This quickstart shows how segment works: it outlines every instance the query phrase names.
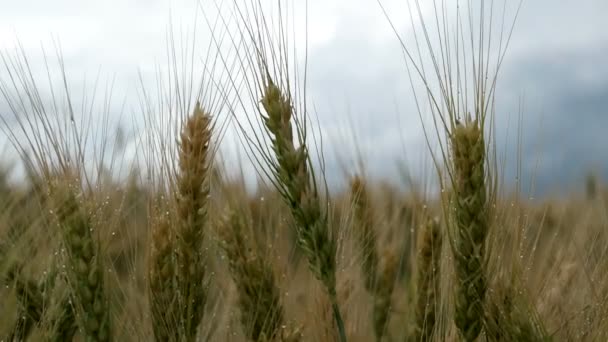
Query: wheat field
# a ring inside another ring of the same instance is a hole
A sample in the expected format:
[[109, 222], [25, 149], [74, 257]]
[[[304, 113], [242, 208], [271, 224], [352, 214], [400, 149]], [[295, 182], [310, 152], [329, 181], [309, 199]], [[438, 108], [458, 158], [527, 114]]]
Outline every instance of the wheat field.
[[[416, 101], [433, 167], [420, 180], [412, 179], [406, 188], [370, 178], [363, 162], [341, 175], [348, 186], [336, 191], [327, 181], [323, 141], [306, 88], [306, 54], [296, 48], [296, 34], [287, 2], [254, 0], [215, 2], [218, 12], [201, 20], [212, 38], [209, 46], [197, 48], [177, 45], [181, 38], [168, 34], [167, 67], [159, 71], [154, 90], [140, 85], [141, 131], [134, 156], [121, 149], [121, 141], [109, 139], [111, 98], [99, 88], [78, 100], [68, 85], [67, 68], [58, 47], [42, 66], [32, 66], [24, 48], [0, 52], [4, 71], [0, 80], [0, 93], [8, 111], [2, 114], [2, 130], [19, 159], [15, 163], [23, 180], [11, 182], [8, 162], [0, 176], [0, 341], [608, 341], [608, 188], [591, 175], [580, 192], [532, 201], [514, 187], [505, 186], [495, 132], [497, 83], [522, 2], [509, 17], [502, 16], [502, 1], [469, 1], [458, 6], [440, 0], [433, 22], [423, 21], [417, 0], [407, 2], [418, 28], [413, 35], [403, 35], [380, 0], [378, 4], [401, 49], [412, 90], [408, 95]], [[257, 175], [257, 187], [249, 187], [240, 168], [225, 162], [221, 152], [228, 132], [233, 132]], [[49, 75], [38, 78], [32, 69], [45, 69]], [[202, 60], [204, 69], [193, 68], [194, 60]]]

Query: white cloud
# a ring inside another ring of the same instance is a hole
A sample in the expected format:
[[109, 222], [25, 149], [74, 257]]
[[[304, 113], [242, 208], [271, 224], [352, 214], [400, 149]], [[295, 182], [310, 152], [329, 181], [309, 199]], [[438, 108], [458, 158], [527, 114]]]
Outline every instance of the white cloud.
[[[401, 140], [404, 136], [409, 147], [418, 152], [426, 149], [398, 42], [376, 0], [308, 0], [309, 92], [317, 110], [327, 145], [341, 142], [350, 115], [371, 165], [382, 165], [377, 172], [382, 174], [401, 154]], [[100, 65], [105, 73], [116, 76], [117, 99], [129, 96], [128, 112], [137, 106], [137, 70], [142, 71], [149, 85], [153, 89], [155, 68], [166, 61], [166, 33], [171, 21], [177, 32], [190, 32], [197, 14], [201, 55], [209, 34], [195, 0], [111, 0], [94, 2], [71, 0], [24, 0], [6, 2], [0, 15], [0, 50], [12, 49], [17, 36], [34, 65], [38, 65], [37, 72], [42, 73], [41, 42], [53, 55], [52, 40], [55, 36], [60, 42], [69, 75], [77, 79], [80, 74], [94, 75]], [[539, 0], [524, 2], [503, 70], [505, 83], [499, 98], [506, 111], [513, 111], [523, 90], [527, 90], [531, 104], [529, 117], [538, 117], [538, 111], [544, 105], [559, 102], [570, 83], [596, 88], [608, 85], [608, 68], [601, 69], [602, 58], [608, 51], [608, 30], [603, 29], [608, 2], [600, 0], [560, 1]], [[413, 44], [407, 0], [382, 0], [388, 14], [409, 44]], [[303, 0], [292, 8], [297, 42], [305, 41]], [[426, 19], [434, 16], [431, 1], [422, 1], [422, 12]], [[354, 146], [346, 144], [329, 149], [343, 148], [352, 154]], [[213, 16], [213, 1], [202, 6]], [[557, 66], [554, 70], [538, 67], [552, 63]], [[383, 153], [373, 153], [372, 146], [380, 146]], [[233, 1], [220, 1], [224, 9]], [[394, 120], [398, 108], [401, 122]], [[553, 117], [565, 114], [556, 112]]]

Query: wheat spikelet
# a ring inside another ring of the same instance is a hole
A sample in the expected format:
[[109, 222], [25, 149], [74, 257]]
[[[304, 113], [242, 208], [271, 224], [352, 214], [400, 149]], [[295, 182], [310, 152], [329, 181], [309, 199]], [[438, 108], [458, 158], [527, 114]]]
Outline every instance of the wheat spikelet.
[[464, 124], [457, 124], [452, 132], [451, 139], [454, 178], [452, 203], [454, 211], [455, 237], [455, 244], [453, 250], [455, 256], [457, 281], [455, 322], [463, 338], [467, 341], [474, 341], [481, 332], [484, 314], [483, 305], [486, 289], [486, 279], [483, 267], [484, 263], [485, 243], [489, 225], [484, 168], [485, 158], [485, 147], [482, 127], [479, 121], [467, 119]]
[[336, 254], [337, 246], [336, 242], [330, 235], [328, 217], [321, 205], [321, 200], [312, 175], [309, 169], [309, 157], [307, 147], [303, 142], [297, 149], [294, 145], [291, 121], [292, 117], [292, 108], [290, 99], [285, 96], [268, 76], [268, 83], [264, 90], [264, 95], [261, 101], [267, 115], [262, 118], [272, 138], [272, 145], [276, 158], [275, 173], [282, 195], [289, 206], [295, 221], [299, 245], [308, 259], [308, 264], [315, 277], [323, 283], [330, 297], [335, 319], [341, 340], [345, 340], [344, 324], [339, 309], [336, 290]]
[[280, 292], [275, 280], [271, 264], [264, 259], [250, 235], [245, 232], [246, 226], [243, 216], [236, 213], [231, 213], [219, 233], [221, 239], [221, 246], [228, 256], [230, 272], [238, 291], [238, 301], [241, 317], [241, 322], [247, 337], [252, 341], [275, 341], [281, 336], [281, 329], [284, 325], [284, 311], [280, 299]]
[[109, 305], [104, 288], [104, 274], [99, 252], [99, 247], [92, 235], [93, 229], [91, 225], [89, 216], [76, 196], [74, 186], [60, 182], [52, 186], [51, 194], [54, 201], [56, 218], [61, 231], [71, 267], [68, 273], [69, 284], [74, 294], [75, 305], [77, 312], [77, 319], [88, 341], [111, 341]]
[[422, 239], [418, 254], [417, 285], [416, 322], [416, 341], [429, 341], [432, 337], [437, 315], [436, 308], [439, 294], [440, 264], [442, 239], [439, 221], [436, 219], [428, 219], [422, 228]]

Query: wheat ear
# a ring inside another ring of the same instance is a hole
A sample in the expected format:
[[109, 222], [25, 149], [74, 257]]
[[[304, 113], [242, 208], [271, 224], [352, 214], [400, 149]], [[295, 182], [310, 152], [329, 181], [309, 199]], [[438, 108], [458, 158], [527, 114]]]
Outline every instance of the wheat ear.
[[72, 298], [76, 301], [75, 306], [80, 327], [84, 333], [87, 341], [111, 341], [109, 304], [104, 288], [104, 274], [99, 245], [93, 237], [93, 230], [88, 213], [76, 196], [74, 186], [70, 184], [58, 183], [50, 189], [54, 200], [56, 217], [68, 255], [70, 270], [68, 274], [68, 281], [73, 294]]
[[202, 247], [207, 223], [207, 205], [209, 194], [209, 186], [210, 150], [212, 127], [211, 117], [197, 103], [192, 115], [188, 119], [181, 133], [179, 148], [179, 173], [177, 177], [177, 191], [176, 200], [178, 221], [175, 237], [176, 249], [178, 302], [180, 318], [180, 324], [184, 339], [188, 341], [195, 341], [198, 326], [203, 316], [206, 299], [206, 290], [204, 282], [206, 262]]
[[422, 238], [420, 247], [418, 252], [417, 273], [417, 290], [415, 338], [416, 341], [431, 341], [436, 320], [437, 301], [439, 296], [440, 265], [442, 240], [439, 220], [435, 219], [427, 219], [422, 228]]
[[377, 234], [374, 226], [373, 209], [371, 205], [371, 201], [365, 182], [359, 177], [354, 177], [351, 183], [351, 192], [355, 223], [355, 235], [361, 249], [363, 256], [362, 265], [362, 272], [364, 279], [364, 284], [367, 291], [373, 296], [374, 306], [372, 317], [375, 337], [377, 341], [381, 340], [384, 334], [389, 318], [391, 299], [397, 274], [398, 263], [394, 254], [387, 249], [380, 258], [378, 251]]
[[346, 337], [343, 320], [339, 309], [336, 288], [336, 261], [337, 243], [330, 235], [328, 218], [325, 209], [321, 207], [321, 199], [313, 176], [309, 168], [310, 161], [306, 144], [303, 141], [299, 147], [294, 146], [291, 120], [292, 116], [292, 109], [291, 102], [269, 78], [261, 102], [267, 114], [263, 119], [272, 139], [272, 145], [276, 158], [274, 174], [279, 185], [281, 192], [289, 207], [295, 220], [299, 246], [307, 257], [309, 266], [315, 277], [323, 283], [329, 295], [336, 323], [341, 341], [345, 341]]
[[148, 267], [149, 291], [152, 325], [155, 338], [158, 341], [178, 341], [179, 337], [178, 332], [178, 323], [176, 320], [176, 314], [177, 296], [175, 286], [175, 260], [173, 252], [174, 244], [174, 240], [171, 229], [171, 224], [169, 216], [160, 212], [160, 210], [156, 210], [153, 216], [152, 229], [152, 241]]
[[241, 322], [247, 337], [252, 341], [276, 341], [281, 335], [281, 329], [284, 325], [284, 311], [280, 299], [280, 291], [276, 282], [271, 264], [262, 255], [246, 230], [247, 227], [243, 215], [234, 212], [229, 215], [219, 233], [221, 240], [221, 246], [228, 258], [230, 272], [238, 291], [238, 301], [241, 317]]
[[482, 127], [479, 120], [467, 118], [466, 122], [457, 124], [452, 131], [451, 140], [454, 178], [452, 202], [455, 228], [455, 243], [453, 248], [457, 281], [455, 322], [463, 338], [467, 341], [474, 341], [481, 332], [484, 317], [483, 304], [487, 286], [484, 271], [485, 242], [489, 226], [484, 166], [485, 160], [485, 146]]
[[378, 268], [378, 277], [376, 283], [374, 294], [373, 327], [375, 335], [378, 341], [381, 341], [385, 334], [387, 326], [389, 322], [392, 302], [392, 296], [399, 267], [399, 261], [397, 256], [392, 250], [388, 249], [382, 254]]

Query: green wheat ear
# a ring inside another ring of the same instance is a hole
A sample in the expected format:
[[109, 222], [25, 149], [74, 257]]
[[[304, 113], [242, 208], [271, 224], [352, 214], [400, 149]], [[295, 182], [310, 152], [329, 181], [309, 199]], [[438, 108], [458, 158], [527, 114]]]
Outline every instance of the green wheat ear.
[[234, 212], [228, 216], [218, 233], [221, 239], [220, 245], [228, 257], [230, 273], [237, 287], [241, 322], [247, 337], [252, 341], [275, 341], [281, 336], [281, 331], [284, 326], [284, 310], [280, 298], [280, 293], [271, 264], [263, 255], [246, 230], [247, 226], [244, 215]]
[[486, 187], [484, 167], [485, 159], [485, 146], [482, 127], [479, 120], [468, 120], [464, 123], [455, 125], [451, 135], [451, 141], [454, 178], [452, 203], [455, 240], [453, 251], [455, 257], [457, 281], [455, 322], [463, 338], [467, 341], [472, 341], [476, 339], [482, 330], [484, 313], [483, 306], [487, 284], [484, 272], [485, 242], [489, 227]]
[[272, 141], [277, 160], [276, 173], [278, 179], [285, 189], [283, 194], [289, 205], [297, 224], [298, 241], [309, 261], [310, 268], [315, 276], [324, 283], [330, 293], [335, 292], [336, 284], [335, 274], [336, 268], [336, 243], [329, 235], [328, 218], [321, 209], [319, 195], [316, 188], [312, 184], [311, 176], [308, 170], [308, 153], [305, 144], [296, 149], [292, 139], [291, 112], [291, 106], [289, 101], [271, 81], [266, 90], [262, 103], [269, 116], [264, 118], [267, 127], [274, 137]]
[[272, 140], [272, 147], [276, 157], [273, 171], [282, 196], [288, 204], [295, 221], [298, 238], [298, 244], [307, 258], [310, 269], [317, 279], [323, 283], [329, 295], [340, 337], [342, 341], [346, 340], [343, 320], [339, 310], [336, 286], [336, 263], [337, 241], [331, 236], [328, 218], [325, 209], [321, 207], [322, 200], [318, 192], [313, 174], [309, 169], [309, 156], [306, 144], [302, 141], [298, 149], [294, 145], [291, 120], [293, 115], [291, 101], [268, 76], [267, 82], [261, 102], [267, 114], [263, 119]]
[[87, 341], [111, 341], [109, 302], [104, 286], [104, 278], [103, 265], [100, 253], [100, 248], [97, 240], [93, 238], [93, 229], [89, 215], [83, 205], [78, 199], [75, 193], [75, 186], [60, 182], [52, 186], [51, 193], [54, 203], [56, 218], [68, 255], [70, 267], [68, 274], [69, 284], [74, 295], [76, 312], [78, 321]]

